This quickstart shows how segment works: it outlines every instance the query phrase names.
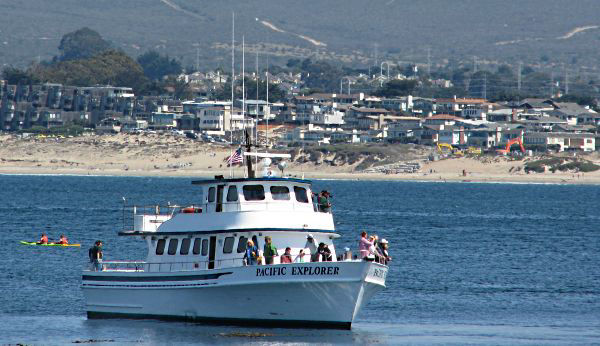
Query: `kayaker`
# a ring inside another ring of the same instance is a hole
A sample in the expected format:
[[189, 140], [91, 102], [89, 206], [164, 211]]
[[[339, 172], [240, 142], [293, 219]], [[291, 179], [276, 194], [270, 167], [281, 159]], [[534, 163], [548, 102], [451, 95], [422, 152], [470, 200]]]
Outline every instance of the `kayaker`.
[[44, 233], [42, 233], [42, 235], [38, 243], [36, 244], [48, 244], [48, 238], [46, 234]]
[[59, 241], [54, 244], [57, 244], [65, 245], [69, 244], [67, 237], [63, 234], [61, 234], [60, 237]]

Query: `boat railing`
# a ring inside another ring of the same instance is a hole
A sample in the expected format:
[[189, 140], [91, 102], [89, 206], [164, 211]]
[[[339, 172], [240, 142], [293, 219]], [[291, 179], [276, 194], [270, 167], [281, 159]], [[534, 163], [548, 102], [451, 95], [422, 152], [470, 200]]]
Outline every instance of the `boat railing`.
[[[223, 259], [208, 261], [210, 260], [178, 262], [157, 262], [135, 261], [104, 261], [101, 263], [102, 267], [102, 271], [144, 272], [151, 272], [155, 273], [188, 271], [214, 269], [220, 269], [234, 267], [238, 267], [243, 265], [243, 258], [231, 258], [229, 259]], [[88, 269], [89, 271], [93, 271], [93, 269]]]

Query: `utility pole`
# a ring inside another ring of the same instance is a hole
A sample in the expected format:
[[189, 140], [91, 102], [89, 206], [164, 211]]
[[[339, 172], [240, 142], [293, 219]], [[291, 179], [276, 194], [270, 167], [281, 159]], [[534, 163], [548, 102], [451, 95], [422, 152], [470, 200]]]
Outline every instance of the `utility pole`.
[[551, 74], [550, 84], [551, 86], [551, 91], [550, 98], [552, 98], [554, 94], [554, 71], [552, 71]]
[[376, 43], [374, 43], [374, 54], [375, 66], [379, 65], [378, 64], [378, 44]]
[[429, 46], [427, 49], [427, 73], [429, 77], [431, 73], [431, 49]]
[[565, 86], [565, 95], [568, 95], [569, 91], [568, 76], [568, 70], [565, 66], [565, 82], [564, 80]]
[[522, 68], [522, 62], [519, 62], [518, 71], [517, 87], [519, 92], [521, 91], [522, 77], [521, 78]]
[[476, 56], [473, 56], [473, 72], [476, 73], [477, 71], [477, 60]]
[[196, 67], [196, 72], [200, 71], [199, 70], [199, 60], [200, 50], [198, 46], [196, 49], [196, 64], [195, 69]]
[[483, 93], [483, 99], [487, 99], [487, 74], [484, 74], [484, 78]]

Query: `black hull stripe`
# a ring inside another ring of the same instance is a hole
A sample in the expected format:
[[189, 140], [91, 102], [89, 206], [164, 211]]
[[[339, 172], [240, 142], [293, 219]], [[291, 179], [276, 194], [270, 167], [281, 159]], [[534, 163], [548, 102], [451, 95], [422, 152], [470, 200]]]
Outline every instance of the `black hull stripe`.
[[175, 235], [180, 235], [201, 234], [205, 235], [214, 234], [228, 233], [259, 232], [292, 232], [315, 233], [335, 233], [335, 230], [309, 229], [297, 228], [299, 229], [287, 228], [247, 228], [243, 229], [237, 229], [217, 230], [195, 231], [169, 232], [119, 232], [118, 234], [121, 236], [137, 236], [150, 235], [154, 236]]
[[102, 281], [135, 282], [154, 282], [177, 281], [185, 281], [208, 280], [218, 279], [220, 276], [232, 274], [232, 272], [224, 272], [220, 273], [199, 275], [190, 275], [168, 276], [115, 276], [93, 275], [83, 275], [82, 279], [85, 281]]
[[251, 319], [229, 318], [202, 317], [161, 315], [102, 312], [88, 311], [87, 314], [88, 319], [151, 319], [169, 321], [184, 321], [201, 323], [215, 325], [226, 325], [247, 326], [270, 327], [305, 328], [332, 329], [338, 329], [351, 330], [351, 322], [314, 321], [300, 320]]

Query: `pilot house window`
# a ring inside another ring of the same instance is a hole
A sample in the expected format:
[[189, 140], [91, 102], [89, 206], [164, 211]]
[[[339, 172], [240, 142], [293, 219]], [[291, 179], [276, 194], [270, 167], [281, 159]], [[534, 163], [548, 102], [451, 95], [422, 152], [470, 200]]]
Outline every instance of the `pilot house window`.
[[295, 194], [296, 198], [297, 201], [303, 203], [308, 203], [307, 189], [301, 187], [295, 186], [294, 189]]
[[245, 236], [241, 236], [239, 239], [237, 249], [237, 253], [242, 253], [245, 251], [247, 244], [247, 240], [248, 240]]
[[202, 239], [200, 238], [195, 238], [193, 246], [193, 254], [196, 255], [200, 254], [200, 247]]
[[237, 187], [235, 186], [230, 186], [228, 190], [227, 197], [227, 201], [229, 202], [233, 202], [238, 201], [238, 196]]
[[169, 243], [168, 252], [169, 255], [175, 255], [177, 251], [178, 243], [178, 239], [174, 238], [176, 239], [171, 239]]
[[243, 191], [244, 197], [246, 201], [260, 201], [265, 199], [264, 187], [261, 185], [246, 185], [244, 186], [243, 187]]
[[271, 186], [270, 189], [271, 194], [273, 200], [290, 200], [289, 189], [288, 187], [284, 186]]
[[165, 239], [159, 239], [157, 243], [156, 251], [156, 255], [162, 255], [164, 254], [164, 250], [166, 241]]
[[190, 244], [191, 242], [191, 238], [184, 238], [182, 241], [180, 249], [180, 254], [183, 255], [188, 255], [189, 251]]
[[209, 189], [208, 198], [208, 202], [211, 203], [215, 201], [216, 192], [215, 187], [210, 187]]
[[235, 239], [234, 237], [226, 237], [224, 243], [223, 249], [223, 253], [227, 254], [232, 253], [234, 243]]

